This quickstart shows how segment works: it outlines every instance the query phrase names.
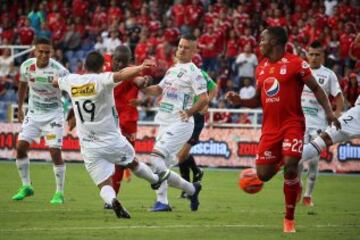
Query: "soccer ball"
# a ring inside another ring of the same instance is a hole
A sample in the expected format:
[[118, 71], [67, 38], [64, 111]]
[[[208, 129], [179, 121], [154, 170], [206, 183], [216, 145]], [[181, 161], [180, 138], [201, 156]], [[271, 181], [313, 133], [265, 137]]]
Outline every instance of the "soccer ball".
[[256, 170], [253, 168], [248, 168], [241, 171], [239, 179], [239, 187], [246, 192], [250, 194], [253, 194], [259, 192], [263, 187], [263, 182], [257, 177]]

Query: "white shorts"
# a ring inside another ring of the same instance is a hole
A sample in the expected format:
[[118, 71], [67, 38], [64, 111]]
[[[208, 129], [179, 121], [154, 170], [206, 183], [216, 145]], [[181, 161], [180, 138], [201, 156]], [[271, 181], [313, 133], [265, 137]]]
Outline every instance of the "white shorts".
[[125, 166], [132, 162], [135, 157], [135, 153], [134, 149], [130, 143], [124, 138], [118, 141], [112, 145], [108, 147], [98, 148], [86, 148], [82, 147], [81, 152], [84, 159], [85, 166], [93, 181], [98, 185], [106, 180], [114, 174], [115, 169], [114, 164]]
[[51, 148], [61, 148], [63, 139], [64, 125], [64, 117], [62, 112], [44, 120], [42, 117], [31, 115], [25, 117], [22, 125], [22, 129], [18, 137], [18, 140], [23, 140], [31, 144], [32, 141], [36, 141], [42, 136], [44, 136], [47, 145]]
[[333, 126], [326, 129], [326, 133], [331, 137], [333, 143], [339, 143], [345, 141], [347, 141], [354, 138], [360, 137], [360, 105], [356, 105], [356, 106], [350, 109], [342, 115], [339, 119], [339, 120], [341, 124], [341, 128], [342, 129], [338, 130]]
[[194, 122], [176, 122], [169, 125], [160, 125], [158, 133], [154, 147], [154, 150], [158, 151], [164, 155], [167, 167], [171, 167], [177, 163], [176, 154], [180, 151], [183, 146], [190, 138], [193, 132], [194, 128]]

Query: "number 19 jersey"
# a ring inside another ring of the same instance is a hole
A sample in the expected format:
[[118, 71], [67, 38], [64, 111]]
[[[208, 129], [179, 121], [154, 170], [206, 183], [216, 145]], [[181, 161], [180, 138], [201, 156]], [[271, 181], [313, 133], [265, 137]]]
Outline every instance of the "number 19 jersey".
[[71, 74], [63, 78], [59, 78], [59, 85], [60, 89], [66, 91], [69, 95], [71, 97], [74, 110], [79, 138], [81, 146], [85, 148], [100, 148], [112, 145], [123, 137], [118, 127], [118, 118], [114, 103], [113, 89], [116, 85], [113, 80], [113, 74], [109, 72], [105, 73], [77, 75], [79, 74]]

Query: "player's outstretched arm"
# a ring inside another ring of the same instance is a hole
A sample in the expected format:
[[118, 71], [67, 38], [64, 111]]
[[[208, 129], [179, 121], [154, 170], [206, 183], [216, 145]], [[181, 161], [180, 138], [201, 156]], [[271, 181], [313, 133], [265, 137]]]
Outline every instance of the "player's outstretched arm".
[[154, 61], [150, 60], [145, 60], [141, 65], [128, 67], [124, 68], [117, 72], [114, 72], [113, 79], [115, 83], [117, 83], [123, 81], [127, 79], [131, 79], [135, 77], [141, 73], [143, 71], [149, 70], [154, 67], [156, 66]]
[[247, 99], [241, 99], [239, 95], [233, 91], [226, 93], [225, 98], [227, 101], [236, 106], [241, 107], [255, 108], [260, 107], [261, 103], [260, 97], [261, 95], [261, 88], [257, 88], [255, 94], [253, 98]]
[[143, 89], [142, 90], [143, 93], [147, 95], [153, 96], [157, 96], [161, 95], [163, 90], [162, 89], [159, 85], [152, 85]]
[[329, 125], [334, 124], [337, 129], [341, 129], [341, 125], [332, 110], [328, 97], [325, 92], [312, 75], [309, 75], [305, 81], [305, 83], [313, 92], [317, 100], [323, 108], [327, 117], [327, 118]]

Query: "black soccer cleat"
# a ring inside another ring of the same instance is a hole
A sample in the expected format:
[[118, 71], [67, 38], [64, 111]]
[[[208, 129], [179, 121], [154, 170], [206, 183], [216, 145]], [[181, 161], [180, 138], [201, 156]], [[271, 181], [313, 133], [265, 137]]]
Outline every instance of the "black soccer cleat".
[[159, 188], [163, 182], [167, 180], [170, 175], [171, 171], [169, 169], [163, 172], [158, 174], [159, 179], [157, 183], [151, 184], [151, 188], [154, 190], [160, 189]]
[[190, 207], [192, 211], [197, 211], [200, 204], [199, 199], [199, 192], [201, 191], [202, 187], [200, 183], [199, 182], [195, 182], [194, 184], [193, 182], [193, 185], [195, 189], [195, 191], [193, 195], [189, 196], [188, 197], [190, 201]]
[[130, 214], [127, 211], [115, 197], [112, 202], [112, 207], [115, 213], [118, 218], [127, 218], [127, 219], [131, 218]]

